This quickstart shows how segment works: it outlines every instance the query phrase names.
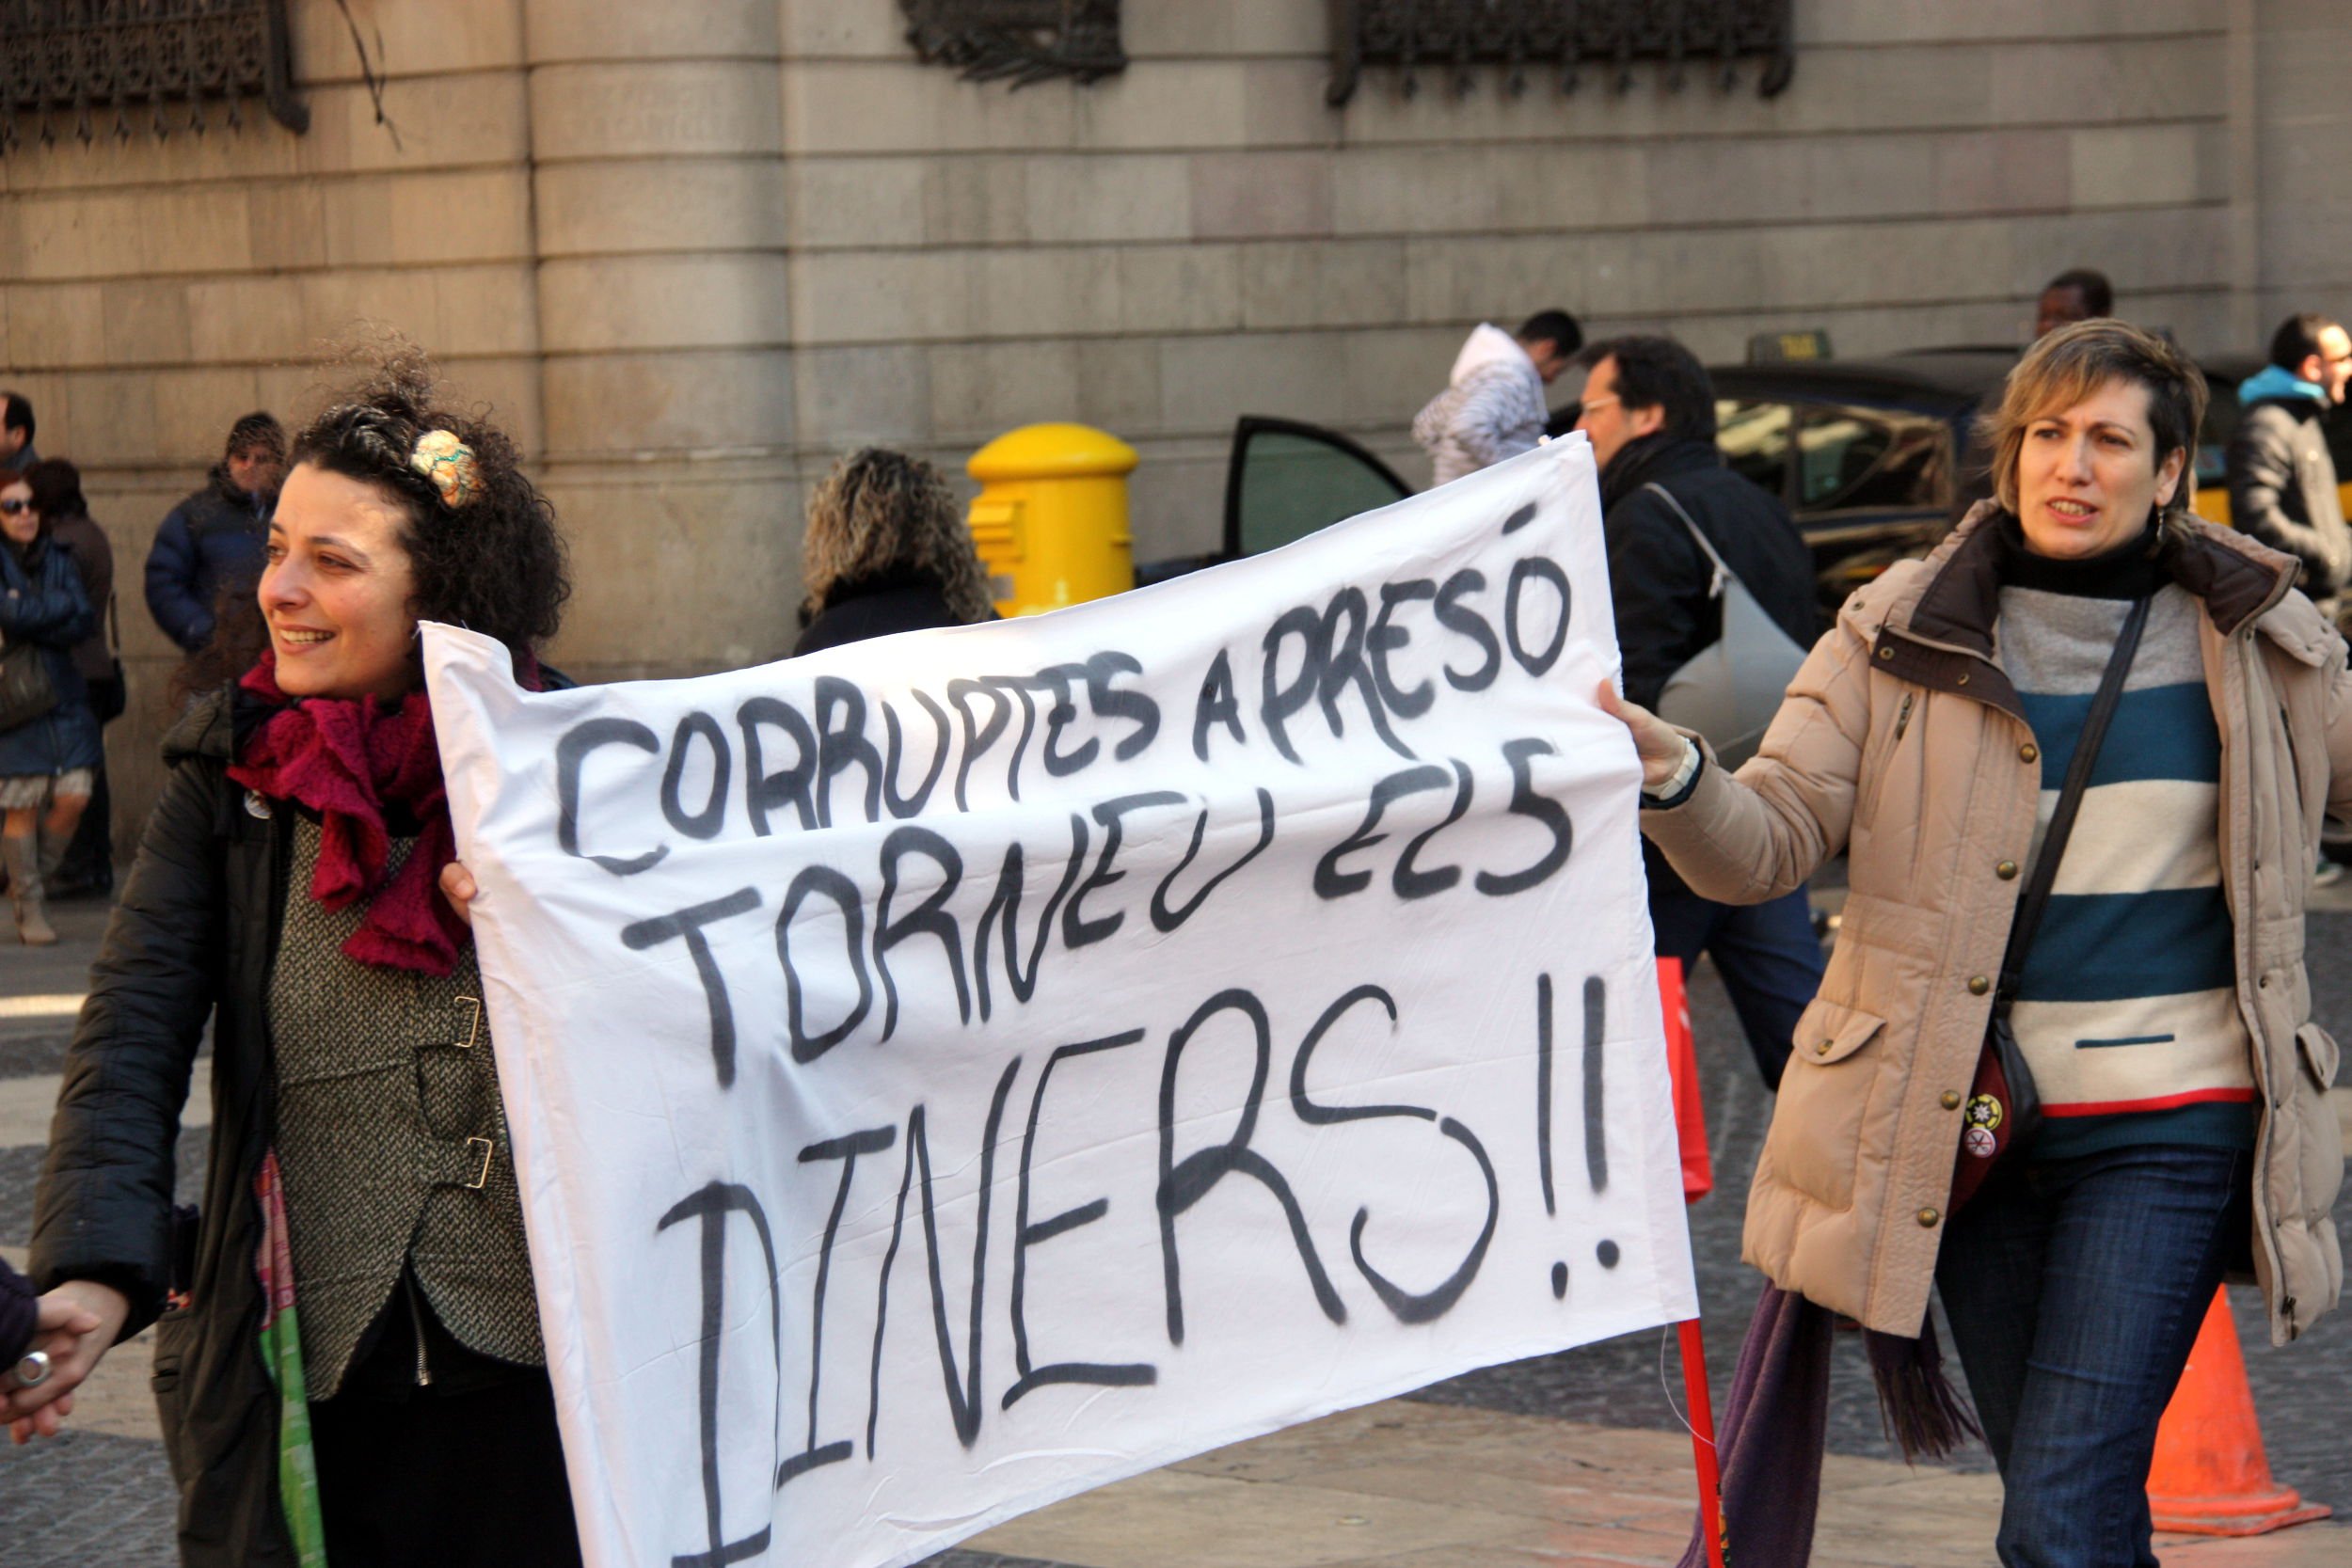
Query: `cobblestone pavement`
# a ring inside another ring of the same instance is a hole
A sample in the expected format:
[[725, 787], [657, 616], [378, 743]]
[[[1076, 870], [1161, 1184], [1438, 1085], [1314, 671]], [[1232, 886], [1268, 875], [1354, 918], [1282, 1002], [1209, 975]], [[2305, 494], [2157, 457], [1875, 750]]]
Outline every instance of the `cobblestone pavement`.
[[[169, 1565], [172, 1496], [161, 1449], [137, 1411], [145, 1368], [125, 1368], [119, 1428], [0, 1453], [0, 1534], [10, 1568]], [[1690, 1211], [1718, 1408], [1754, 1298], [1756, 1277], [1738, 1262], [1740, 1217], [1746, 1183], [1770, 1110], [1721, 990], [1704, 966], [1693, 990], [1692, 1006], [1718, 1189]], [[1677, 1430], [1680, 1379], [1661, 1334], [1649, 1333], [1476, 1372], [1432, 1386], [1413, 1398], [1425, 1404], [1617, 1429]], [[2352, 1315], [2332, 1315], [2301, 1345], [2271, 1350], [2252, 1291], [2232, 1291], [2272, 1466], [2281, 1480], [2352, 1515], [2352, 1444], [2344, 1440], [2344, 1411], [2352, 1390]], [[77, 991], [103, 912], [85, 907], [65, 907], [66, 947], [38, 956], [0, 950], [0, 1093], [10, 1081], [58, 1071], [68, 1020], [7, 1015], [7, 999]], [[2310, 935], [2318, 1016], [2340, 1037], [2352, 1036], [2352, 910], [2313, 914]], [[1859, 1348], [1840, 1357], [1832, 1385], [1831, 1449], [1863, 1459], [1890, 1457]], [[38, 1148], [0, 1148], [0, 1250], [20, 1262], [29, 1229]], [[961, 1548], [933, 1559], [925, 1568], [1055, 1568], [1047, 1559]], [[183, 1199], [201, 1167], [206, 1133], [195, 1129], [183, 1135], [178, 1160]], [[1982, 1472], [1990, 1464], [1980, 1450], [1962, 1454], [1953, 1469]], [[1066, 1560], [1106, 1563], [1114, 1557], [1062, 1552]]]
[[175, 1498], [161, 1444], [156, 1440], [68, 1432], [56, 1439], [0, 1453], [0, 1537], [8, 1540], [7, 1560], [15, 1568], [174, 1568], [180, 1560], [172, 1540]]
[[[1702, 965], [1692, 990], [1692, 1015], [1717, 1189], [1689, 1211], [1713, 1388], [1720, 1411], [1760, 1277], [1738, 1261], [1745, 1191], [1771, 1111], [1728, 1002], [1708, 966]], [[2248, 1286], [2229, 1291], [2272, 1467], [2280, 1480], [2352, 1518], [2352, 1440], [2346, 1440], [2346, 1409], [2352, 1407], [2352, 1309], [2330, 1314], [2301, 1342], [2272, 1348], [2258, 1291]], [[1486, 1370], [1434, 1386], [1415, 1398], [1617, 1426], [1675, 1429], [1681, 1385], [1677, 1365], [1666, 1352], [1673, 1403], [1661, 1385], [1661, 1333], [1655, 1332]], [[2352, 1038], [2352, 911], [2313, 913], [2308, 938], [2317, 1020], [2339, 1038]], [[1835, 1360], [1829, 1433], [1833, 1452], [1897, 1458], [1883, 1432], [1874, 1390], [1858, 1343]], [[1976, 1446], [1955, 1457], [1957, 1469], [1991, 1470], [1990, 1454]], [[2339, 1203], [2338, 1225], [2352, 1253], [2352, 1205]]]

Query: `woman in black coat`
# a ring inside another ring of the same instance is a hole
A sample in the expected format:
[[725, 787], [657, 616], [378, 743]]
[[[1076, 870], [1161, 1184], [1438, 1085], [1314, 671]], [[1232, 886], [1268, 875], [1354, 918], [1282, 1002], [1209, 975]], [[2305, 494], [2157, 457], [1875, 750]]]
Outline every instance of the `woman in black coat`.
[[951, 488], [930, 463], [892, 451], [868, 447], [842, 460], [811, 497], [803, 547], [803, 630], [794, 648], [797, 655], [903, 631], [972, 624], [994, 619], [987, 576]]
[[[532, 650], [554, 633], [568, 585], [552, 515], [497, 429], [437, 403], [423, 361], [406, 354], [303, 432], [270, 530], [252, 642], [226, 623], [213, 651], [233, 680], [193, 702], [164, 745], [169, 773], [103, 941], [72, 1042], [37, 1200], [30, 1273], [53, 1302], [85, 1310], [94, 1326], [0, 1406], [20, 1437], [54, 1430], [66, 1400], [110, 1345], [155, 1322], [154, 1386], [180, 1502], [181, 1560], [195, 1568], [326, 1559], [338, 1568], [421, 1563], [569, 1566], [580, 1561], [514, 1167], [469, 927], [449, 896], [455, 849], [417, 639], [421, 618], [466, 625], [506, 644], [525, 686], [542, 685]], [[172, 1211], [178, 1119], [209, 1022], [214, 1116], [200, 1217], [191, 1226]]]

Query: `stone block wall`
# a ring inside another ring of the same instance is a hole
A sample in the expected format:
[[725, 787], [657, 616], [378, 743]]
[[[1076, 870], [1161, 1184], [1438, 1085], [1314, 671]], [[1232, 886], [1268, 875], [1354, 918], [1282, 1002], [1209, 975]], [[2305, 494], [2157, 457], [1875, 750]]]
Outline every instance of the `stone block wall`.
[[1343, 428], [1422, 479], [1406, 427], [1472, 323], [1565, 305], [1597, 333], [1667, 327], [1719, 360], [1757, 331], [1825, 327], [1842, 354], [2023, 337], [2040, 283], [2070, 264], [2106, 269], [2134, 318], [2172, 327], [2193, 349], [2247, 348], [2289, 307], [2352, 311], [2352, 201], [2330, 177], [2352, 119], [2335, 86], [2352, 60], [2352, 11], [2312, 0], [1798, 0], [1798, 68], [1780, 98], [1716, 89], [1701, 70], [1677, 93], [1647, 65], [1621, 93], [1593, 71], [1571, 97], [1538, 78], [1516, 100], [1488, 70], [1461, 96], [1435, 71], [1409, 100], [1376, 69], [1343, 110], [1328, 108], [1325, 0], [1126, 0], [1127, 71], [1094, 86], [973, 84], [912, 57], [897, 0], [350, 0], [382, 82], [383, 126], [337, 8], [293, 0], [297, 77], [314, 121], [297, 137], [253, 111], [241, 133], [24, 144], [0, 163], [0, 377], [40, 406], [41, 450], [79, 459], [117, 548], [137, 706], [111, 734], [128, 830], [152, 792], [155, 699], [171, 660], [135, 591], [156, 521], [200, 477], [230, 419], [255, 405], [303, 413], [326, 343], [371, 321], [414, 337], [520, 438], [566, 523], [580, 587], [556, 661], [587, 679], [707, 669], [773, 657], [792, 640], [803, 498], [834, 455], [865, 441], [908, 445], [950, 466], [1010, 425], [1075, 417], [1136, 443], [1135, 527], [1143, 558], [1196, 552], [1215, 543], [1229, 431], [1239, 413], [1277, 413]]
[[2352, 185], [2342, 174], [2352, 149], [2352, 101], [2344, 87], [2352, 78], [2352, 10], [2328, 0], [2241, 0], [2252, 13], [2256, 26], [2241, 88], [2251, 104], [2236, 118], [2249, 122], [2249, 165], [2260, 201], [2253, 222], [2259, 287], [2258, 324], [2264, 333], [2295, 310], [2318, 309], [2352, 319]]
[[2228, 0], [2045, 6], [1982, 0], [1801, 0], [1797, 74], [1778, 99], [1694, 80], [1671, 93], [1649, 66], [1620, 94], [1592, 71], [1572, 97], [1541, 81], [1513, 100], [1489, 70], [1461, 97], [1433, 70], [1408, 100], [1391, 73], [1372, 71], [1345, 109], [1325, 106], [1328, 34], [1320, 0], [1133, 0], [1123, 8], [1128, 71], [1091, 87], [977, 86], [910, 58], [893, 0], [785, 0], [783, 43], [793, 336], [803, 362], [796, 436], [805, 454], [882, 439], [958, 454], [1013, 423], [1076, 413], [1137, 444], [1136, 533], [1144, 555], [1189, 553], [1215, 544], [1227, 433], [1240, 412], [1279, 413], [1347, 429], [1419, 480], [1427, 469], [1405, 432], [1470, 325], [1562, 304], [1599, 333], [1670, 327], [1708, 358], [1737, 357], [1752, 332], [1821, 326], [1845, 355], [1942, 342], [2021, 341], [2041, 283], [2070, 264], [2109, 271], [2128, 310], [2203, 349], [2237, 341], [2242, 288], [2233, 274]]
[[520, 8], [459, 0], [356, 0], [353, 8], [385, 74], [383, 102], [399, 139], [380, 124], [348, 33], [330, 6], [295, 6], [295, 75], [312, 114], [309, 134], [295, 136], [249, 102], [234, 133], [215, 104], [204, 135], [113, 136], [109, 115], [87, 146], [62, 122], [44, 148], [31, 120], [19, 125], [20, 146], [0, 163], [0, 303], [6, 330], [0, 382], [34, 401], [42, 452], [74, 459], [115, 551], [120, 628], [132, 689], [132, 708], [107, 732], [119, 848], [126, 852], [158, 782], [164, 688], [178, 656], [145, 612], [140, 573], [161, 516], [203, 479], [235, 417], [260, 406], [291, 422], [322, 390], [321, 356], [382, 325], [432, 348], [467, 398], [490, 402], [531, 451], [543, 447], [526, 68]]

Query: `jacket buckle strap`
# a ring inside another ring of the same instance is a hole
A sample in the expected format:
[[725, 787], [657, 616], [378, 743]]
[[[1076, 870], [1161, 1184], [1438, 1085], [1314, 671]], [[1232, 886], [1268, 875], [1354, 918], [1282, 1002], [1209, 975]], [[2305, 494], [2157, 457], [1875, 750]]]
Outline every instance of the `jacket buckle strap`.
[[437, 1187], [453, 1187], [476, 1192], [485, 1187], [496, 1147], [491, 1137], [477, 1135], [461, 1140], [432, 1140], [429, 1146], [430, 1184]]
[[469, 995], [461, 995], [454, 999], [459, 1006], [471, 1008], [462, 1037], [453, 1039], [451, 1043], [460, 1050], [471, 1051], [478, 1044], [484, 1006], [481, 998]]

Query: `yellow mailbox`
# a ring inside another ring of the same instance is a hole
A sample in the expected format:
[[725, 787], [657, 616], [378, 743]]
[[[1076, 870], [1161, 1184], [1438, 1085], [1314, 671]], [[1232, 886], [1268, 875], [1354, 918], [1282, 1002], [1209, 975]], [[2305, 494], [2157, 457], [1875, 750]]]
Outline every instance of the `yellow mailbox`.
[[968, 512], [969, 530], [989, 574], [996, 610], [1007, 617], [1037, 613], [1129, 590], [1134, 586], [1133, 542], [1129, 530], [1125, 478], [1139, 462], [1134, 448], [1101, 431], [1073, 423], [1044, 423], [1019, 428], [992, 440], [968, 460], [967, 470], [983, 487]]

